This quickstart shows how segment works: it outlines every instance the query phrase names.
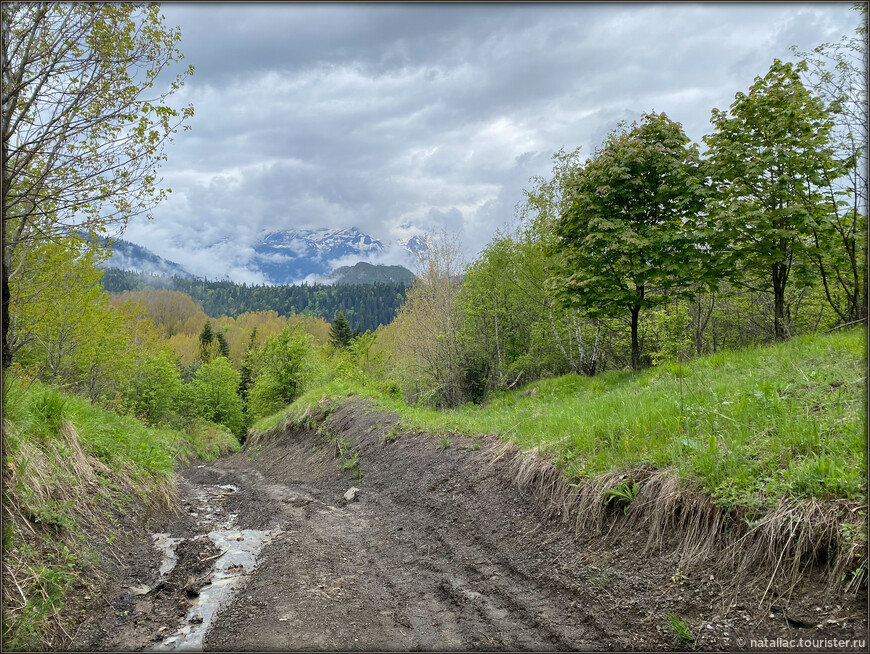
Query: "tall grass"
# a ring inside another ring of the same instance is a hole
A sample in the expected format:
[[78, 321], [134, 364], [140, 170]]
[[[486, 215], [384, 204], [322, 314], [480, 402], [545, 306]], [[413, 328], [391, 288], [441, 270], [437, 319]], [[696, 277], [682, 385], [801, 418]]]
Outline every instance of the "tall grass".
[[[304, 395], [290, 411], [301, 412], [314, 406], [322, 398], [357, 393], [375, 398], [381, 407], [398, 413], [407, 427], [437, 432], [492, 433], [551, 458], [571, 480], [639, 468], [672, 469], [684, 485], [708, 492], [721, 507], [771, 508], [784, 498], [832, 499], [861, 499], [866, 497], [866, 329], [860, 328], [818, 336], [801, 336], [785, 343], [718, 353], [680, 363], [672, 362], [641, 372], [610, 372], [591, 378], [573, 375], [540, 381], [519, 390], [495, 395], [484, 405], [468, 405], [447, 411], [404, 405], [399, 399], [353, 381], [338, 378]], [[254, 428], [264, 430], [281, 422], [286, 411], [259, 422]]]
[[104, 411], [87, 400], [8, 373], [3, 376], [3, 552], [4, 556], [2, 645], [6, 650], [57, 649], [65, 642], [63, 610], [70, 588], [95, 577], [95, 552], [85, 542], [100, 532], [109, 539], [117, 527], [112, 510], [124, 512], [135, 506], [171, 506], [175, 499], [174, 466], [195, 456], [208, 459], [239, 448], [237, 439], [222, 429], [206, 423], [197, 423], [187, 432], [147, 428], [133, 418]]

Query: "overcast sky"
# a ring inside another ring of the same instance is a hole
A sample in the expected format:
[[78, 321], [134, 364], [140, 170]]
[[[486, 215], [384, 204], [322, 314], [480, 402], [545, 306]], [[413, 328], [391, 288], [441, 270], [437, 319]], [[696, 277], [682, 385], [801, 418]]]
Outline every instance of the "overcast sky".
[[165, 3], [166, 23], [181, 26], [184, 61], [197, 69], [175, 102], [196, 107], [190, 131], [179, 132], [161, 172], [173, 194], [154, 211], [155, 221], [133, 220], [124, 237], [211, 278], [228, 275], [237, 281], [262, 281], [245, 265], [263, 230], [354, 226], [389, 245], [400, 238], [445, 229], [458, 235], [470, 259], [504, 226], [513, 222], [514, 210], [532, 176], [549, 174], [552, 153], [563, 146], [589, 156], [618, 122], [654, 110], [682, 123], [689, 138], [699, 143], [710, 130], [711, 109], [725, 108], [778, 58], [791, 59], [790, 45], [806, 50], [854, 31], [859, 17], [848, 2], [786, 3], [322, 4]]

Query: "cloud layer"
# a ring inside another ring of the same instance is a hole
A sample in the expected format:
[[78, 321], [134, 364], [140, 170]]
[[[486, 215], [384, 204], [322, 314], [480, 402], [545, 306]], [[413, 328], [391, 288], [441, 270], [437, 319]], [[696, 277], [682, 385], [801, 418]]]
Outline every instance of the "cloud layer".
[[385, 243], [443, 228], [457, 235], [472, 258], [513, 215], [531, 176], [549, 174], [552, 153], [563, 146], [590, 155], [620, 120], [632, 121], [648, 110], [663, 111], [682, 124], [694, 142], [708, 132], [711, 108], [725, 108], [778, 58], [789, 59], [791, 44], [805, 50], [853, 31], [859, 16], [847, 3], [693, 4], [285, 4], [167, 4], [163, 9], [168, 24], [181, 26], [184, 62], [197, 68], [176, 101], [196, 107], [190, 131], [179, 134], [161, 174], [172, 196], [156, 209], [154, 222], [132, 222], [125, 237], [200, 274], [252, 282], [263, 281], [248, 267], [253, 245], [266, 230], [354, 226]]

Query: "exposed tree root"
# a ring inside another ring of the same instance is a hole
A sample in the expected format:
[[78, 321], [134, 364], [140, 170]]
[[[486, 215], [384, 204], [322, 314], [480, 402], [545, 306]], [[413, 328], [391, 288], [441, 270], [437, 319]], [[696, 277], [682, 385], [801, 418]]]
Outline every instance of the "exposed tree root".
[[[734, 585], [751, 581], [764, 583], [765, 597], [775, 591], [778, 596], [787, 595], [812, 567], [826, 574], [829, 594], [845, 590], [854, 592], [867, 584], [866, 532], [866, 517], [859, 513], [860, 505], [853, 501], [782, 500], [776, 508], [759, 517], [737, 512], [726, 514], [706, 493], [681, 487], [673, 471], [652, 471], [642, 468], [626, 473], [607, 473], [571, 485], [560, 471], [534, 451], [523, 451], [514, 446], [506, 446], [498, 456], [507, 463], [515, 486], [532, 493], [550, 516], [572, 522], [576, 534], [606, 535], [619, 530], [647, 531], [646, 550], [671, 551], [678, 557], [680, 570], [700, 566], [728, 574]], [[615, 508], [610, 501], [612, 491], [629, 482], [637, 485], [637, 494], [623, 510]]]

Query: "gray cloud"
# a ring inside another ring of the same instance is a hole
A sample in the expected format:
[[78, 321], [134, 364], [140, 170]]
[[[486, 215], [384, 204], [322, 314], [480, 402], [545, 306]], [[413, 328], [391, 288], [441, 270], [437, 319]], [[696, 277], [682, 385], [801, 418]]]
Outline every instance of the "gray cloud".
[[196, 106], [191, 131], [178, 134], [162, 174], [173, 196], [157, 208], [153, 223], [132, 222], [125, 237], [201, 272], [255, 282], [245, 263], [262, 231], [299, 227], [357, 227], [388, 245], [426, 230], [448, 229], [460, 235], [470, 258], [511, 218], [531, 175], [548, 175], [553, 151], [580, 146], [588, 157], [620, 120], [631, 122], [648, 110], [663, 111], [680, 122], [695, 142], [708, 132], [712, 107], [724, 108], [777, 58], [788, 59], [792, 43], [805, 50], [853, 31], [858, 16], [846, 3], [694, 4], [274, 4], [167, 4], [163, 8], [168, 23], [182, 26], [182, 50], [196, 70], [179, 100]]

